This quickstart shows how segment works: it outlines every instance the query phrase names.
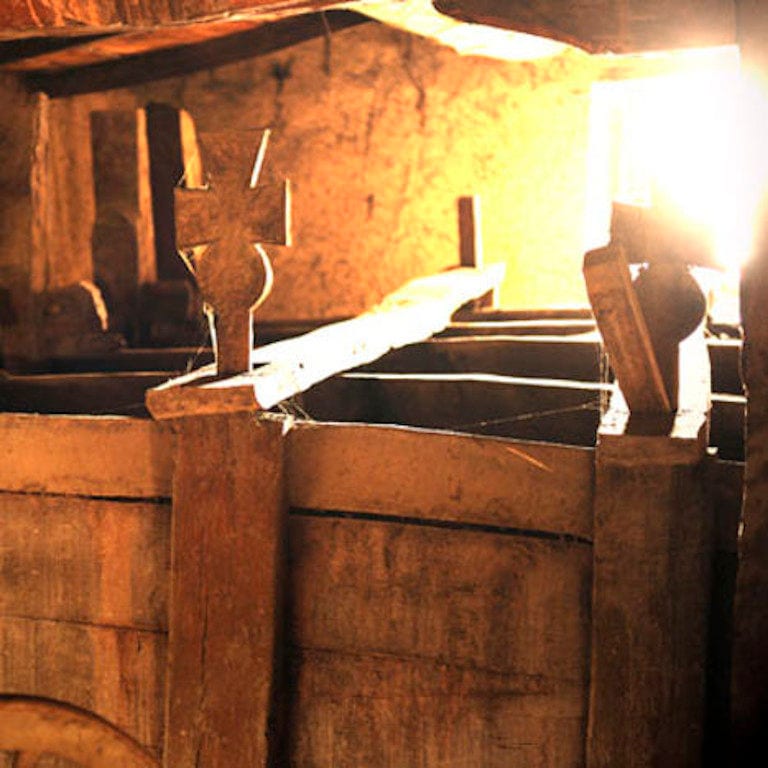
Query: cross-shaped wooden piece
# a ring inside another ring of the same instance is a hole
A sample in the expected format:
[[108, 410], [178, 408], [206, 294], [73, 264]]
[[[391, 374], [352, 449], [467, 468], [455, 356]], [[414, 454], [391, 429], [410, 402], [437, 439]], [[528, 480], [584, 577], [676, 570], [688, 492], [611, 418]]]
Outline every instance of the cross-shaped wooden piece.
[[272, 282], [272, 267], [261, 243], [290, 245], [290, 189], [287, 181], [281, 184], [257, 186], [270, 132], [264, 130], [257, 150], [253, 132], [216, 132], [199, 134], [199, 144], [208, 184], [202, 188], [178, 188], [175, 193], [177, 246], [181, 252], [194, 252], [193, 260], [187, 262], [194, 274], [207, 307], [219, 376], [249, 371], [253, 343], [252, 312], [270, 293]]

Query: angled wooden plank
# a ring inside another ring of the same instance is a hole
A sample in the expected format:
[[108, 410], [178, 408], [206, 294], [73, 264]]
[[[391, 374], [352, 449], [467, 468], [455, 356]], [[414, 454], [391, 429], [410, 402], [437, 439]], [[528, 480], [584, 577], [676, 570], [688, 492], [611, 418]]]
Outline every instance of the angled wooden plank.
[[200, 768], [216, 768], [221, 765], [266, 766], [275, 747], [273, 690], [280, 639], [280, 578], [286, 508], [283, 487], [283, 420], [254, 418], [247, 414], [198, 417], [178, 424], [178, 443], [174, 476], [167, 716], [164, 758], [166, 766], [196, 765]]
[[584, 274], [588, 295], [593, 308], [598, 326], [609, 354], [609, 359], [630, 410], [639, 413], [668, 413], [672, 409], [643, 314], [631, 283], [629, 270], [621, 248], [609, 246], [586, 254], [584, 260]]
[[[213, 372], [209, 368], [167, 383], [146, 393], [147, 406], [155, 418], [172, 418], [195, 413], [268, 409], [285, 399], [336, 373], [374, 360], [391, 349], [422, 340], [445, 327], [456, 309], [472, 299], [482, 295], [502, 280], [503, 266], [496, 265], [480, 270], [462, 268], [410, 282], [368, 312], [352, 320], [327, 326], [298, 338], [275, 343], [252, 354], [252, 361], [267, 363], [255, 371], [222, 381], [204, 382]], [[201, 386], [187, 386], [195, 382]]]
[[593, 451], [587, 449], [473, 437], [465, 435], [430, 433], [406, 428], [298, 422], [288, 437], [287, 473], [290, 504], [294, 507], [364, 512], [503, 527], [587, 538], [592, 536]]
[[[172, 458], [170, 433], [152, 421], [117, 417], [61, 416], [4, 413], [0, 415], [0, 490], [27, 493], [44, 493], [141, 498], [169, 497], [171, 489]], [[45, 461], [41, 461], [40, 446], [45, 446]]]

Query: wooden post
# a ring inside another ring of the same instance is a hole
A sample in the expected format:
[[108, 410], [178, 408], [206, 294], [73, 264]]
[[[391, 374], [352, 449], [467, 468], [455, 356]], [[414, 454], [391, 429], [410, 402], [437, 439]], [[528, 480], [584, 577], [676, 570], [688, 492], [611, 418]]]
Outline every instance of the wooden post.
[[[746, 460], [743, 517], [743, 533], [739, 548], [740, 559], [735, 600], [732, 697], [734, 765], [746, 768], [767, 763], [766, 714], [768, 710], [768, 572], [768, 474], [765, 470], [768, 459], [768, 326], [764, 318], [768, 301], [768, 196], [764, 185], [762, 204], [756, 226], [753, 251], [742, 275], [742, 310], [744, 329], [744, 371], [747, 399]], [[760, 84], [764, 101], [768, 92], [768, 6], [755, 0], [741, 0], [737, 4], [740, 19], [739, 36], [743, 67], [746, 73]], [[751, 154], [744, 160], [752, 167], [764, 168], [765, 162], [764, 126], [766, 106], [762, 103], [762, 117], [743, 118], [741, 124], [747, 132], [742, 144]], [[761, 103], [753, 96], [750, 109]], [[764, 157], [752, 155], [759, 147]]]
[[699, 768], [703, 735], [707, 634], [713, 543], [713, 525], [706, 480], [709, 396], [709, 367], [702, 331], [681, 345], [681, 404], [669, 434], [653, 436], [629, 434], [627, 406], [617, 397], [600, 430], [596, 458], [591, 686], [587, 768]]
[[139, 287], [156, 279], [156, 264], [145, 111], [94, 111], [91, 115], [91, 133], [96, 211], [92, 242], [95, 280], [102, 290], [109, 312], [110, 330], [122, 333], [130, 340], [135, 340]]
[[[484, 260], [481, 221], [481, 200], [479, 195], [458, 197], [459, 254], [461, 267], [482, 268]], [[490, 309], [498, 307], [499, 295], [499, 288], [497, 286], [486, 294], [475, 301], [473, 305], [475, 309]]]
[[243, 413], [183, 418], [174, 423], [177, 435], [176, 462], [173, 484], [172, 559], [165, 766], [169, 768], [220, 768], [227, 765], [260, 768], [273, 764], [277, 738], [276, 723], [278, 652], [281, 646], [281, 574], [286, 510], [283, 483], [284, 435], [290, 423], [280, 418]]

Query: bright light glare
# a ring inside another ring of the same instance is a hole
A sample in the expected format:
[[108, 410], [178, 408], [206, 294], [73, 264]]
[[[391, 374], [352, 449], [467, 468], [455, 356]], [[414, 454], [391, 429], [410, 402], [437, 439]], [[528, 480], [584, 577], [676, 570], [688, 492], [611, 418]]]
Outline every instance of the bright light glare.
[[610, 91], [597, 96], [605, 120], [607, 103], [609, 117], [613, 121], [612, 140], [614, 147], [611, 192], [613, 198], [635, 203], [669, 206], [682, 216], [710, 231], [717, 261], [727, 270], [738, 270], [751, 251], [756, 212], [768, 180], [766, 137], [768, 101], [764, 92], [741, 73], [736, 52], [724, 58], [715, 69], [711, 64], [704, 70], [598, 86]]

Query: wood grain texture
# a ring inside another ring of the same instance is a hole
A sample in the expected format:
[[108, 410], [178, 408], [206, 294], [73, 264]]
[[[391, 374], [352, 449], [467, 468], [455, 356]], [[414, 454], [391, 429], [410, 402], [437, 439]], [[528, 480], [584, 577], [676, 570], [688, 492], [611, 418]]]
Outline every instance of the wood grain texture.
[[[151, 421], [116, 417], [62, 416], [0, 413], [0, 439], [2, 460], [0, 464], [0, 489], [5, 491], [141, 498], [170, 497], [172, 460], [170, 433]], [[45, 446], [45, 460], [41, 461], [41, 446]]]
[[628, 265], [621, 246], [611, 246], [586, 253], [584, 260], [584, 276], [591, 305], [612, 366], [630, 411], [642, 413], [667, 413], [673, 410], [643, 312], [631, 282]]
[[161, 633], [69, 622], [0, 617], [0, 689], [3, 693], [53, 698], [92, 712], [110, 722], [150, 749], [157, 750], [161, 740], [166, 640]]
[[531, 530], [589, 538], [592, 530], [593, 451], [587, 449], [488, 439], [452, 434], [438, 434], [403, 428], [332, 424], [320, 425], [299, 422], [288, 435], [287, 474], [291, 506], [297, 507], [372, 513]]
[[169, 570], [169, 505], [26, 494], [0, 493], [0, 528], [3, 532], [3, 547], [0, 551], [0, 616], [93, 624], [132, 629], [157, 631], [166, 629], [167, 585]]
[[670, 0], [621, 0], [617, 3], [606, 0], [537, 0], [530, 2], [515, 0], [434, 0], [434, 5], [439, 11], [460, 20], [496, 26], [560, 40], [596, 53], [608, 52], [621, 53], [734, 44], [736, 37], [736, 22], [734, 5], [726, 0], [686, 0], [674, 2]]
[[283, 483], [283, 419], [255, 419], [251, 414], [199, 417], [179, 423], [173, 498], [172, 555], [167, 716], [165, 759], [168, 765], [194, 765], [203, 768], [225, 765], [267, 766], [274, 744], [273, 680], [280, 633], [280, 579], [286, 510]]
[[560, 768], [583, 765], [588, 605], [591, 549], [584, 545], [367, 521], [291, 517], [291, 643], [296, 649], [292, 667], [292, 721], [289, 754], [292, 766], [329, 766], [461, 766], [556, 765]]
[[680, 410], [667, 435], [618, 434], [614, 405], [599, 436], [596, 458], [592, 648], [588, 768], [700, 766], [704, 739], [705, 694], [712, 570], [716, 541], [712, 500], [709, 492], [706, 441], [709, 395], [708, 359], [702, 335], [681, 344]]

